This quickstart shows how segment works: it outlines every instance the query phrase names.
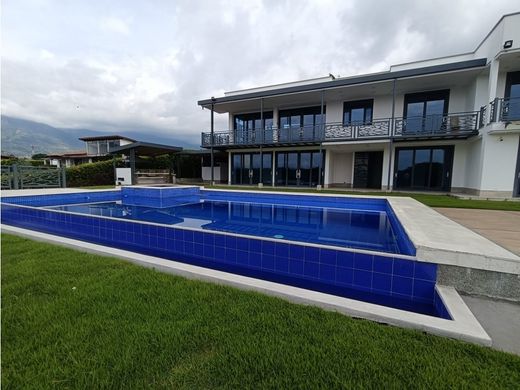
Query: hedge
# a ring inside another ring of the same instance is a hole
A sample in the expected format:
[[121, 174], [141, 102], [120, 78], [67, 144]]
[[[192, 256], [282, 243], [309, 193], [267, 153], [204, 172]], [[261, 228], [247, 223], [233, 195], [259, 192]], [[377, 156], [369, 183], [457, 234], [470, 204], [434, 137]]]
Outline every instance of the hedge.
[[[106, 161], [102, 161], [83, 164], [66, 168], [66, 172], [67, 186], [70, 187], [91, 186], [100, 185], [109, 185], [114, 184], [114, 164], [113, 160], [108, 160]], [[116, 159], [116, 167], [124, 167], [121, 159]]]

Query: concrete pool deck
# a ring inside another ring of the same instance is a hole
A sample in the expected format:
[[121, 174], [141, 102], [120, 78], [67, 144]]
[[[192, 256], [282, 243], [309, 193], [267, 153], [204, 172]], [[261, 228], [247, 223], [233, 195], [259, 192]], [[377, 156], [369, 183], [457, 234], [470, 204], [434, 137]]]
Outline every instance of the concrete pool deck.
[[435, 208], [435, 210], [456, 222], [474, 231], [510, 251], [520, 257], [520, 212], [514, 211], [484, 210], [469, 209], [449, 208]]

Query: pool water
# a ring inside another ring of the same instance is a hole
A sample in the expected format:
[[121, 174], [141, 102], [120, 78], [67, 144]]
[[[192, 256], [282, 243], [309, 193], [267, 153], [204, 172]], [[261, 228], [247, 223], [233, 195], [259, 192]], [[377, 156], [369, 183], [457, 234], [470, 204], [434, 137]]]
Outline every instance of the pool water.
[[248, 203], [232, 201], [203, 201], [163, 208], [124, 205], [117, 202], [56, 206], [48, 208], [70, 212], [151, 222], [177, 226], [289, 240], [310, 243], [368, 250], [399, 254], [401, 250], [389, 217], [385, 211], [343, 209], [272, 204]]

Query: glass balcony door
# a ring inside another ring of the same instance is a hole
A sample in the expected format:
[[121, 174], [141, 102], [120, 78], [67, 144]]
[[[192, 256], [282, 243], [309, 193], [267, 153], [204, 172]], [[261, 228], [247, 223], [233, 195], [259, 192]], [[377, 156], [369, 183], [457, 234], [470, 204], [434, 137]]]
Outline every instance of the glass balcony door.
[[504, 104], [505, 106], [503, 110], [504, 111], [505, 119], [509, 121], [516, 121], [520, 120], [520, 72], [512, 72], [507, 74], [506, 82], [505, 99]]
[[448, 113], [449, 89], [442, 91], [438, 91], [409, 94], [405, 95], [405, 102], [404, 111], [405, 125], [404, 132], [410, 134], [436, 133], [440, 131], [444, 125], [443, 118]]

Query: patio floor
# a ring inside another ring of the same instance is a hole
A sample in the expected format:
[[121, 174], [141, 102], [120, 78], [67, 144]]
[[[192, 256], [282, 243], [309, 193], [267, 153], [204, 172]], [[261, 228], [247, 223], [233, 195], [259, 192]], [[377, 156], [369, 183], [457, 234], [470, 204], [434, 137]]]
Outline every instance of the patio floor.
[[501, 246], [517, 255], [520, 255], [520, 212], [512, 211], [486, 210], [447, 208], [435, 208], [435, 210], [456, 222], [470, 229]]

